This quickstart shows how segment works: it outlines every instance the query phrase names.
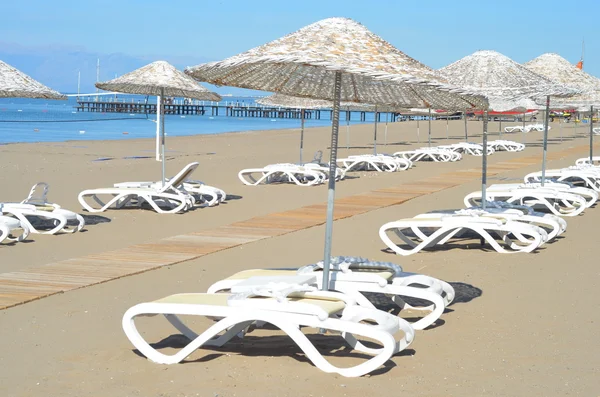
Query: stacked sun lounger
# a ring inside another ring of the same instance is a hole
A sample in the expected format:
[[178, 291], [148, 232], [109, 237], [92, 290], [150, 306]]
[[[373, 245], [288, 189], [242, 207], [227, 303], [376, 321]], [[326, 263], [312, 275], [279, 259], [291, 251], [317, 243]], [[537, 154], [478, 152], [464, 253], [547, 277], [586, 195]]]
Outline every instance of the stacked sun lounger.
[[32, 187], [28, 196], [20, 202], [0, 202], [0, 242], [5, 241], [10, 241], [17, 242], [25, 240], [31, 233], [38, 234], [50, 234], [73, 233], [82, 230], [85, 225], [84, 219], [81, 215], [69, 210], [63, 208], [59, 205], [48, 201], [47, 196], [49, 188], [48, 183], [41, 182], [36, 184]]
[[[577, 165], [562, 169], [546, 171], [546, 180], [542, 184], [540, 171], [525, 175], [524, 183], [508, 184], [493, 184], [486, 188], [484, 209], [484, 197], [481, 191], [472, 192], [464, 198], [465, 209], [431, 211], [411, 218], [392, 221], [381, 226], [379, 233], [380, 238], [390, 251], [405, 256], [438, 246], [452, 244], [463, 246], [488, 246], [500, 253], [525, 253], [534, 251], [546, 243], [552, 241], [566, 230], [566, 221], [562, 218], [582, 215], [585, 210], [594, 206], [600, 195], [600, 166], [594, 165], [599, 159], [577, 159]], [[470, 243], [469, 240], [479, 241], [480, 245]]]
[[[455, 290], [449, 283], [426, 275], [404, 272], [401, 267], [393, 263], [375, 262], [360, 257], [333, 257], [331, 261], [329, 285], [324, 288], [322, 280], [323, 262], [294, 269], [257, 269], [242, 271], [213, 284], [206, 293], [199, 292], [178, 294], [135, 305], [124, 314], [122, 324], [125, 334], [139, 352], [155, 363], [170, 364], [181, 362], [201, 346], [222, 346], [233, 339], [242, 338], [254, 328], [261, 328], [266, 322], [285, 332], [315, 366], [323, 371], [349, 377], [362, 376], [380, 367], [394, 355], [406, 349], [415, 339], [415, 330], [421, 330], [434, 324], [454, 298]], [[359, 364], [346, 368], [337, 367], [327, 360], [300, 328], [308, 328], [340, 334], [348, 347], [371, 357]], [[170, 324], [188, 340], [184, 348], [171, 355], [158, 350], [156, 346], [147, 341], [137, 327], [136, 318], [151, 315], [162, 314]], [[409, 309], [413, 313], [422, 313], [411, 323], [396, 315], [380, 309], [371, 299], [378, 295], [391, 301], [399, 311]], [[198, 334], [184, 322], [182, 316], [208, 317], [216, 322], [205, 331]], [[369, 338], [380, 346], [366, 345], [358, 339]]]

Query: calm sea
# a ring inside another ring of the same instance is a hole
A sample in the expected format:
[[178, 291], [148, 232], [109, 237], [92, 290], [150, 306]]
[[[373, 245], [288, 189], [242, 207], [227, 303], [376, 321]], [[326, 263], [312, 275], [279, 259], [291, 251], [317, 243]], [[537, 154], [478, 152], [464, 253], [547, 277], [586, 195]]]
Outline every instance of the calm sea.
[[[68, 101], [39, 100], [15, 98], [0, 98], [0, 144], [23, 142], [58, 142], [70, 140], [112, 140], [146, 138], [156, 137], [156, 115], [112, 113], [76, 112], [76, 97], [70, 97]], [[165, 121], [165, 130], [168, 136], [182, 136], [258, 130], [300, 128], [300, 119], [243, 118], [222, 116], [167, 115]], [[324, 120], [306, 120], [305, 127], [326, 126], [331, 125], [328, 112], [323, 112]], [[254, 99], [246, 97], [224, 97], [223, 102], [244, 104], [249, 106], [254, 105]], [[135, 101], [144, 101], [145, 97], [119, 95], [118, 100]], [[360, 119], [359, 113], [353, 113], [351, 123], [358, 123]], [[367, 114], [367, 121], [373, 121], [373, 114]], [[155, 101], [155, 98], [150, 98], [149, 102]]]

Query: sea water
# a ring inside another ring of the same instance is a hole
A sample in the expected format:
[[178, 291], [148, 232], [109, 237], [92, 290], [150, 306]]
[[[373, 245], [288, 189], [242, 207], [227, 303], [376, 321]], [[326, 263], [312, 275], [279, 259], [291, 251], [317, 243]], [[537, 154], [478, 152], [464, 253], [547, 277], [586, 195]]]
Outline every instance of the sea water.
[[[78, 112], [75, 107], [77, 103], [75, 97], [70, 97], [67, 101], [42, 100], [19, 98], [0, 98], [0, 144], [27, 142], [59, 142], [71, 140], [110, 140], [152, 138], [156, 136], [156, 115], [120, 113]], [[280, 119], [252, 117], [210, 116], [210, 107], [205, 115], [165, 115], [165, 131], [168, 136], [184, 136], [275, 129], [300, 129], [300, 119]], [[321, 120], [305, 119], [305, 127], [331, 126], [330, 111], [323, 111]], [[254, 98], [246, 97], [225, 97], [220, 105], [230, 104], [255, 106]], [[128, 101], [145, 101], [145, 97], [120, 95], [118, 99]], [[360, 119], [358, 112], [352, 112], [352, 123], [358, 123]], [[345, 125], [345, 113], [342, 111], [340, 124]], [[367, 122], [374, 120], [373, 114], [367, 113]]]

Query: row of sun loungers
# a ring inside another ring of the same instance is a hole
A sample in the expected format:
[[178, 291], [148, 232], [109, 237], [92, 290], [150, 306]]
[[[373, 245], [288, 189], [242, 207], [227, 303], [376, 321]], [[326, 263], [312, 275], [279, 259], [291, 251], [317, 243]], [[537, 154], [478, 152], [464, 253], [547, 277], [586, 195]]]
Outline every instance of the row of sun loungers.
[[[464, 154], [482, 156], [483, 148], [481, 144], [463, 142], [457, 144], [434, 147], [426, 147], [410, 151], [399, 151], [392, 155], [378, 154], [353, 155], [337, 159], [336, 170], [336, 180], [343, 180], [347, 172], [367, 171], [386, 172], [406, 171], [412, 167], [414, 162], [420, 161], [449, 162], [459, 161]], [[262, 184], [291, 183], [301, 186], [316, 186], [326, 182], [329, 174], [329, 165], [315, 162], [300, 164], [282, 163], [269, 165], [259, 168], [242, 169], [238, 174], [239, 180], [244, 184], [250, 186], [257, 186]], [[497, 151], [503, 151], [514, 152], [524, 150], [525, 144], [504, 140], [489, 141], [488, 156]]]
[[[566, 221], [561, 218], [578, 216], [597, 202], [600, 192], [600, 166], [591, 165], [589, 159], [579, 159], [576, 166], [554, 170], [547, 170], [545, 184], [541, 184], [541, 172], [536, 172], [525, 175], [523, 184], [494, 184], [486, 188], [486, 208], [482, 208], [483, 200], [481, 191], [472, 192], [464, 198], [465, 209], [436, 211], [384, 224], [379, 231], [380, 238], [391, 251], [404, 256], [416, 253], [422, 250], [462, 240], [477, 239], [501, 253], [531, 252], [560, 235], [566, 230]], [[593, 158], [591, 163], [600, 162], [600, 158]]]
[[[329, 287], [322, 291], [322, 262], [295, 269], [257, 269], [242, 271], [213, 284], [206, 293], [189, 293], [172, 295], [155, 301], [135, 305], [124, 314], [122, 325], [126, 335], [138, 351], [154, 362], [162, 364], [179, 363], [201, 346], [221, 346], [235, 338], [242, 338], [254, 328], [262, 327], [266, 323], [272, 324], [287, 334], [298, 346], [315, 366], [323, 371], [349, 377], [362, 376], [380, 367], [394, 355], [407, 348], [415, 339], [415, 330], [421, 330], [435, 323], [455, 297], [455, 290], [446, 282], [429, 276], [404, 272], [400, 266], [392, 263], [372, 262], [362, 258], [350, 257], [337, 257], [332, 259]], [[330, 363], [299, 328], [308, 327], [341, 334], [348, 347], [373, 357], [357, 365], [347, 368], [340, 368]], [[188, 339], [188, 343], [175, 354], [169, 355], [159, 351], [142, 336], [136, 325], [137, 317], [163, 315], [171, 325]], [[364, 293], [390, 297], [398, 309], [408, 309], [422, 313], [421, 318], [411, 323], [387, 311], [379, 310]], [[185, 323], [180, 316], [195, 316], [208, 317], [216, 322], [205, 331], [199, 334]], [[420, 305], [409, 306], [405, 298], [417, 298]], [[358, 338], [369, 338], [379, 346], [363, 344]]]
[[[544, 124], [530, 124], [525, 126], [521, 125], [507, 126], [504, 128], [504, 132], [508, 133], [517, 132], [523, 132], [527, 133], [529, 132], [536, 131], [540, 132], [544, 131]], [[552, 126], [548, 126], [548, 130], [550, 130]]]

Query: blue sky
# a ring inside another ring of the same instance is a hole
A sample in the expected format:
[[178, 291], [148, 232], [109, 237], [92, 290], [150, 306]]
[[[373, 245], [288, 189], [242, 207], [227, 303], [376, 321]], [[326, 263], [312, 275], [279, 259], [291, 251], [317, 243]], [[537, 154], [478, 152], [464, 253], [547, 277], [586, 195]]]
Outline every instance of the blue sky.
[[600, 41], [597, 24], [591, 14], [598, 10], [597, 0], [580, 0], [573, 6], [555, 0], [539, 1], [402, 1], [398, 0], [344, 1], [327, 0], [281, 1], [266, 0], [192, 1], [183, 0], [159, 1], [152, 0], [56, 1], [21, 0], [2, 3], [3, 20], [0, 26], [0, 42], [47, 50], [51, 48], [68, 49], [104, 54], [121, 53], [158, 59], [173, 56], [218, 60], [238, 53], [277, 38], [323, 18], [341, 16], [357, 20], [410, 56], [434, 68], [439, 68], [478, 50], [489, 49], [498, 51], [519, 62], [525, 62], [545, 52], [556, 52], [573, 63], [578, 62], [581, 52], [581, 41], [585, 39], [585, 71], [600, 77]]

